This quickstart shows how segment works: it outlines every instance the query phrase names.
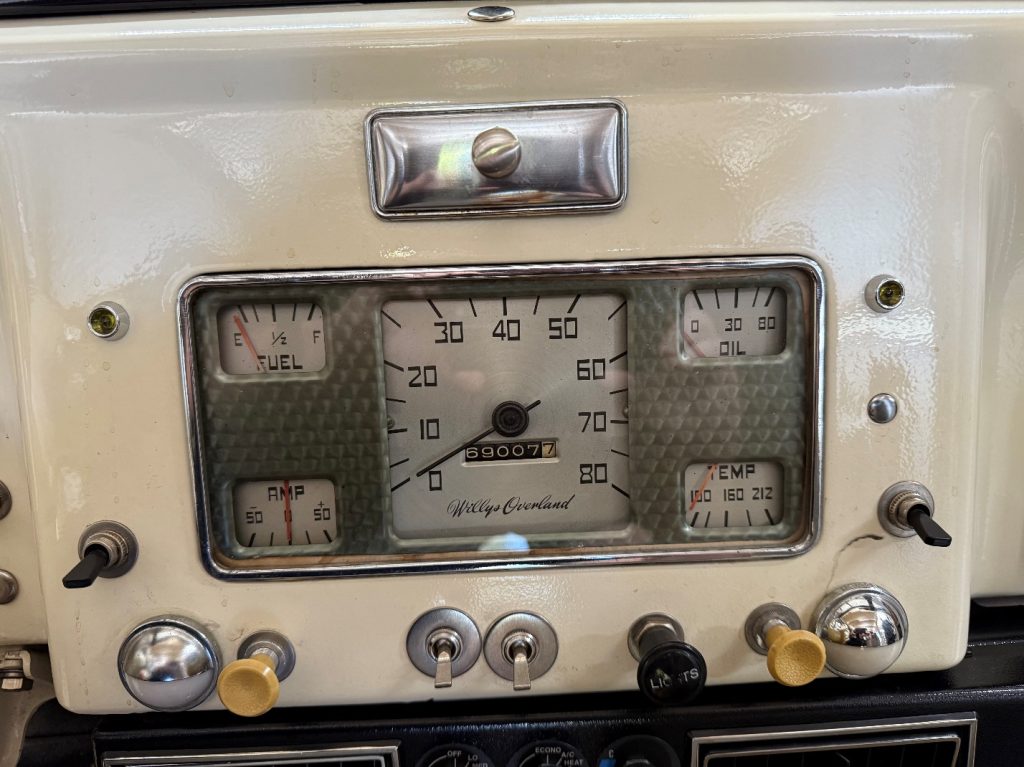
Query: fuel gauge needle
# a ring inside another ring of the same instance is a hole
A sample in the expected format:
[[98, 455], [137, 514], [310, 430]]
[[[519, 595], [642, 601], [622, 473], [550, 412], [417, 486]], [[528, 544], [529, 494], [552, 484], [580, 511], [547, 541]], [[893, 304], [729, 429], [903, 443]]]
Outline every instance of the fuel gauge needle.
[[267, 372], [243, 323], [239, 316], [236, 313], [233, 317], [235, 323], [242, 337], [242, 339], [255, 361], [260, 372], [265, 373]]
[[284, 480], [284, 490], [286, 537], [289, 545], [292, 543], [292, 512], [290, 502], [290, 488], [288, 480]]

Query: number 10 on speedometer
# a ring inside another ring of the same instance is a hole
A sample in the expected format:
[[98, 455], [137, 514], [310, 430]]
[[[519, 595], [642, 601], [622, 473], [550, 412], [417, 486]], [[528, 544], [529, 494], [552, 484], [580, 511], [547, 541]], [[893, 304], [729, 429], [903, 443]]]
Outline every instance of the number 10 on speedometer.
[[381, 307], [393, 530], [399, 537], [414, 538], [584, 532], [623, 528], [629, 521], [627, 300], [615, 294], [572, 295], [438, 298], [390, 301]]

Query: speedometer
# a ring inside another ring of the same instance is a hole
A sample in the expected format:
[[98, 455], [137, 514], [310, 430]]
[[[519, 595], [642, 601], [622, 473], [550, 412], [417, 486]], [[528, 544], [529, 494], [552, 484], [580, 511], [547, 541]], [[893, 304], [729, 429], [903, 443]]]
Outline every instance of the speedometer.
[[514, 533], [529, 534], [599, 531], [625, 527], [629, 519], [629, 493], [626, 299], [613, 293], [532, 296], [444, 298], [388, 301], [381, 309], [389, 446], [390, 483], [393, 529], [397, 536], [442, 538]]

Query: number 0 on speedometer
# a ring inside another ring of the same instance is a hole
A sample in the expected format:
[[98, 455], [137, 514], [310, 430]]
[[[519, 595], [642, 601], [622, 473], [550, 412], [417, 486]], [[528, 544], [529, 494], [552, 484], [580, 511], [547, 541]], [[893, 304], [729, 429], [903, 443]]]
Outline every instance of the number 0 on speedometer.
[[626, 300], [614, 293], [402, 300], [386, 302], [381, 309], [393, 530], [401, 538], [442, 538], [506, 534], [579, 533], [623, 528], [629, 523], [629, 491]]

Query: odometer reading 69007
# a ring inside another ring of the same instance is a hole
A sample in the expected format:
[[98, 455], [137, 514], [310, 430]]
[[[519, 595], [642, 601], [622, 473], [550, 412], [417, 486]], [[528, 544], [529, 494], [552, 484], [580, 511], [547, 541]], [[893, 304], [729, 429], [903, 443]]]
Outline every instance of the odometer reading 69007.
[[392, 528], [403, 539], [550, 533], [579, 533], [623, 528], [629, 522], [629, 493], [626, 300], [615, 294], [443, 298], [389, 301], [381, 309], [388, 423]]

